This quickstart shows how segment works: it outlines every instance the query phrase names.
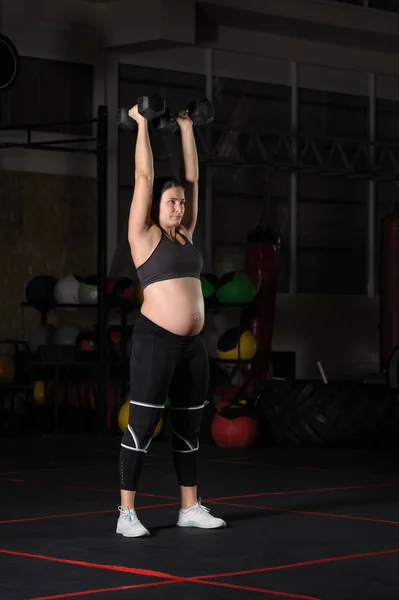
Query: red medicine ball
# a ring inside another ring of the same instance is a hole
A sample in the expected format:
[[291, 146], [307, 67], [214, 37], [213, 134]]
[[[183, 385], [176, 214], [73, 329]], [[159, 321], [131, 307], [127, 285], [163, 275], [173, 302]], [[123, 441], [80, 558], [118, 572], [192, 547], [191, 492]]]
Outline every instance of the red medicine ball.
[[217, 411], [221, 411], [224, 407], [229, 406], [231, 402], [237, 398], [239, 393], [239, 389], [236, 385], [230, 384], [226, 387], [225, 385], [221, 385], [216, 388], [214, 396], [217, 401], [215, 406]]
[[240, 407], [230, 406], [223, 409], [215, 415], [211, 425], [211, 433], [215, 443], [218, 447], [231, 448], [247, 448], [253, 446], [259, 435], [259, 427], [258, 422], [255, 417], [251, 415], [248, 411]]

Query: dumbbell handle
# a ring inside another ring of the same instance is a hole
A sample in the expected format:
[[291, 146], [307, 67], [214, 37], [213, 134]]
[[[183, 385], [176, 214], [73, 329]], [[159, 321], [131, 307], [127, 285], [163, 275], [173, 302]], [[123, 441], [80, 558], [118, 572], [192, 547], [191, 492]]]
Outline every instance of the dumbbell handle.
[[137, 131], [138, 127], [137, 121], [131, 117], [130, 118], [129, 111], [132, 109], [124, 108], [119, 108], [117, 111], [117, 127], [123, 132], [128, 132]]
[[[149, 122], [158, 116], [164, 113], [166, 106], [165, 100], [157, 95], [152, 96], [142, 96], [138, 98], [137, 102], [139, 114], [146, 118]], [[120, 130], [129, 132], [136, 131], [138, 128], [137, 122], [129, 114], [129, 109], [125, 108], [120, 108], [117, 112], [117, 124]]]
[[[183, 116], [182, 113], [186, 112], [188, 118], [192, 120], [194, 126], [200, 126], [213, 121], [214, 117], [214, 109], [209, 100], [205, 99], [201, 101], [190, 102], [188, 110], [177, 113]], [[170, 113], [165, 107], [162, 114], [154, 119], [153, 124], [154, 130], [164, 134], [177, 133], [179, 129], [175, 116]], [[129, 114], [129, 109], [125, 108], [120, 108], [117, 112], [117, 125], [120, 130], [126, 132], [135, 132], [138, 128], [138, 124]]]
[[136, 130], [138, 126], [136, 121], [128, 114], [130, 109], [124, 108], [119, 108], [117, 112], [117, 125], [120, 130], [126, 132], [130, 132]]

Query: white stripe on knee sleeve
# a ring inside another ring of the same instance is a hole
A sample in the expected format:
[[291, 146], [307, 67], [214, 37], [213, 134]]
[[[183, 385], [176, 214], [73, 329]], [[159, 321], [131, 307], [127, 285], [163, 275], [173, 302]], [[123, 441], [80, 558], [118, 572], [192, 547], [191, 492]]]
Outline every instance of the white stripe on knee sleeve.
[[136, 405], [144, 407], [160, 409], [164, 409], [164, 404], [156, 405], [158, 404], [152, 404], [146, 403], [130, 400], [130, 404]]
[[147, 453], [147, 450], [135, 448], [122, 443], [121, 442], [121, 446], [126, 449], [133, 451], [145, 453]]
[[171, 410], [199, 410], [204, 408], [205, 404], [200, 405], [185, 407], [170, 406]]
[[197, 451], [199, 448], [199, 441], [197, 438], [197, 443], [195, 447], [187, 438], [186, 438], [182, 436], [172, 427], [172, 429], [173, 433], [189, 447], [189, 450], [178, 450], [174, 448], [172, 448], [175, 452], [182, 453], [189, 453]]
[[135, 446], [130, 446], [123, 443], [121, 443], [121, 446], [127, 449], [140, 452], [147, 453], [148, 447], [149, 447], [152, 440], [152, 437], [150, 437], [148, 442], [147, 443], [144, 447], [145, 448], [140, 448], [140, 444], [136, 434], [130, 424], [128, 424], [126, 431], [129, 432], [133, 440]]

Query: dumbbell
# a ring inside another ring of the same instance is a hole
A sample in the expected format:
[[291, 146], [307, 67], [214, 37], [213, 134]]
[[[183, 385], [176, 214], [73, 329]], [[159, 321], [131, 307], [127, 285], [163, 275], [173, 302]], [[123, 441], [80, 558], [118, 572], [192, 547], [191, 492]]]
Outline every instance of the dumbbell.
[[[145, 96], [139, 97], [137, 102], [139, 115], [141, 115], [149, 121], [153, 121], [155, 119], [160, 117], [166, 110], [166, 101], [156, 94], [151, 96]], [[135, 132], [138, 128], [138, 124], [133, 118], [129, 116], [129, 109], [125, 108], [120, 108], [117, 112], [117, 125], [120, 131], [125, 132]]]
[[[214, 121], [214, 108], [211, 102], [206, 98], [200, 100], [189, 102], [188, 115], [196, 127], [205, 125]], [[177, 122], [171, 114], [168, 108], [164, 110], [166, 111], [160, 116], [154, 119], [153, 124], [153, 130], [158, 133], [165, 135], [170, 134], [175, 134], [179, 129]]]
[[194, 126], [201, 126], [210, 123], [214, 121], [214, 107], [212, 103], [205, 97], [204, 99], [193, 101], [189, 103], [188, 114], [193, 122]]

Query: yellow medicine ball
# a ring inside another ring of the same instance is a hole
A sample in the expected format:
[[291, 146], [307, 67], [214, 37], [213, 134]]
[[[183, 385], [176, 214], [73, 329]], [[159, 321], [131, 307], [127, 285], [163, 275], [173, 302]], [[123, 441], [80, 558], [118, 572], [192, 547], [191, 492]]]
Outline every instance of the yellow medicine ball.
[[34, 384], [33, 394], [34, 398], [36, 404], [40, 405], [45, 403], [45, 385], [44, 381], [35, 381]]
[[160, 434], [163, 428], [163, 418], [162, 415], [159, 421], [152, 437], [154, 439]]
[[218, 358], [225, 359], [237, 360], [240, 358], [246, 360], [250, 360], [254, 358], [257, 352], [257, 343], [254, 334], [250, 331], [242, 327], [235, 327], [226, 331], [218, 340], [217, 353]]
[[[118, 425], [121, 431], [124, 433], [126, 429], [128, 424], [130, 404], [130, 400], [126, 400], [120, 408], [118, 415]], [[159, 421], [152, 437], [154, 439], [160, 434], [163, 428], [163, 419], [162, 415]]]
[[124, 403], [120, 408], [118, 415], [118, 425], [121, 431], [124, 433], [127, 427], [129, 415], [130, 401], [128, 400], [124, 402]]
[[140, 305], [142, 304], [144, 299], [143, 290], [141, 285], [139, 281], [134, 282], [134, 299], [135, 303]]
[[16, 366], [14, 357], [12, 355], [4, 354], [0, 356], [0, 383], [12, 383], [14, 379], [15, 375], [15, 370]]

